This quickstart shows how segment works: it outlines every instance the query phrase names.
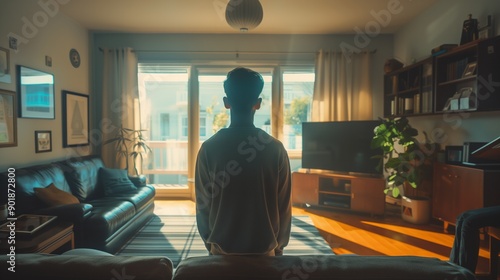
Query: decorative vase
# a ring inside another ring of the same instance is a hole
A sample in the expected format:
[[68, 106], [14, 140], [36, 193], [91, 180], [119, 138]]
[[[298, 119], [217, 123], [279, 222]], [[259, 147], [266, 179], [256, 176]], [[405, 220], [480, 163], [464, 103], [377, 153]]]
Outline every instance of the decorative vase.
[[402, 219], [408, 222], [416, 224], [425, 224], [429, 222], [430, 218], [430, 199], [425, 197], [403, 196], [401, 202]]

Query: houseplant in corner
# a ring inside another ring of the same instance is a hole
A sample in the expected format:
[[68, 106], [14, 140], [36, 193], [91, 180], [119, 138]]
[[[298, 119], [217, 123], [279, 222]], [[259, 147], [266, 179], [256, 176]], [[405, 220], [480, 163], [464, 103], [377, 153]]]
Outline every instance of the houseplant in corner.
[[105, 141], [103, 145], [114, 143], [116, 152], [117, 160], [123, 157], [125, 158], [125, 170], [129, 171], [129, 158], [132, 159], [134, 171], [136, 176], [140, 174], [137, 165], [137, 161], [139, 157], [140, 165], [141, 167], [144, 159], [144, 155], [152, 151], [152, 149], [147, 145], [146, 140], [143, 135], [144, 130], [138, 129], [138, 130], [127, 128], [121, 126], [114, 137]]
[[[381, 119], [381, 124], [374, 129], [374, 136], [371, 143], [372, 148], [378, 148], [382, 150], [379, 168], [384, 168], [387, 183], [385, 193], [394, 197], [402, 197], [402, 216], [404, 220], [416, 223], [427, 223], [430, 217], [430, 198], [419, 195], [417, 188], [432, 176], [432, 161], [435, 157], [437, 149], [435, 145], [431, 143], [426, 133], [424, 131], [425, 142], [421, 143], [416, 138], [418, 131], [410, 125], [407, 117], [390, 117], [385, 119]], [[409, 196], [404, 194], [410, 189], [415, 189], [416, 196]]]

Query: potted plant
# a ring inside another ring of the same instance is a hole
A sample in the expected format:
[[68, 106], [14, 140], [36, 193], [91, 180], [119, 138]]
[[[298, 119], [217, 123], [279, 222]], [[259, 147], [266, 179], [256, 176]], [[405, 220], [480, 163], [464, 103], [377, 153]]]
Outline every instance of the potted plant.
[[[417, 188], [432, 176], [432, 167], [431, 163], [436, 154], [435, 146], [430, 142], [426, 133], [424, 131], [425, 142], [421, 143], [416, 138], [419, 131], [412, 127], [406, 117], [389, 117], [391, 118], [381, 119], [381, 124], [374, 129], [374, 136], [371, 143], [372, 148], [378, 148], [382, 150], [382, 155], [379, 156], [380, 160], [379, 168], [384, 168], [387, 183], [385, 193], [394, 197], [401, 197], [402, 213], [403, 219], [415, 223], [427, 223], [430, 216], [430, 198], [419, 195]], [[410, 188], [416, 190], [416, 195], [410, 196], [404, 194], [408, 192]]]
[[104, 142], [105, 146], [107, 144], [114, 143], [117, 157], [118, 160], [123, 157], [125, 158], [125, 169], [129, 171], [129, 158], [132, 159], [134, 171], [136, 176], [140, 175], [137, 166], [137, 159], [139, 158], [141, 167], [142, 166], [144, 155], [153, 150], [147, 145], [146, 140], [143, 135], [144, 130], [136, 130], [120, 126], [117, 132], [115, 137], [109, 139]]

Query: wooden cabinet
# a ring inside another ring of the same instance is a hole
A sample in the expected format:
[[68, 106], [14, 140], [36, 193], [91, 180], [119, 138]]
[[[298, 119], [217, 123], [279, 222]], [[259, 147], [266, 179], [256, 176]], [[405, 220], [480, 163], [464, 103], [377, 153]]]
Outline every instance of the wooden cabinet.
[[319, 205], [319, 198], [318, 194], [319, 186], [319, 176], [311, 176], [310, 174], [295, 172], [292, 175], [292, 202], [295, 204], [300, 204]]
[[449, 224], [455, 224], [457, 218], [459, 214], [467, 210], [496, 205], [500, 205], [500, 173], [500, 169], [485, 169], [439, 163], [435, 163], [434, 168], [433, 201], [433, 217], [443, 221], [445, 230]]
[[385, 211], [385, 193], [384, 195], [385, 182], [384, 178], [377, 178], [325, 173], [316, 173], [294, 172], [292, 175], [292, 200], [294, 204], [317, 206], [326, 207], [334, 209], [343, 209], [361, 212], [369, 213], [373, 215], [383, 215]]
[[385, 187], [385, 179], [381, 178], [366, 178], [358, 177], [352, 180], [351, 195], [351, 209], [355, 211], [365, 212], [375, 214], [384, 214], [385, 210], [385, 195], [384, 191]]

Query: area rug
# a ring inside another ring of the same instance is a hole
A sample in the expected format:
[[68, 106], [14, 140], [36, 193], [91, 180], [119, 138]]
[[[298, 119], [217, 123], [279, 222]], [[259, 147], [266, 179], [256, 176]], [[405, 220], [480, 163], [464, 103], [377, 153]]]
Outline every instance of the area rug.
[[[208, 256], [207, 251], [199, 234], [197, 228], [195, 215], [155, 215], [146, 224], [117, 254], [127, 256], [166, 256], [171, 260], [175, 268], [180, 261], [188, 257], [203, 256]], [[284, 251], [284, 255], [325, 254], [333, 254], [331, 248], [321, 236], [309, 216], [294, 216], [292, 219], [291, 237], [288, 245]]]

